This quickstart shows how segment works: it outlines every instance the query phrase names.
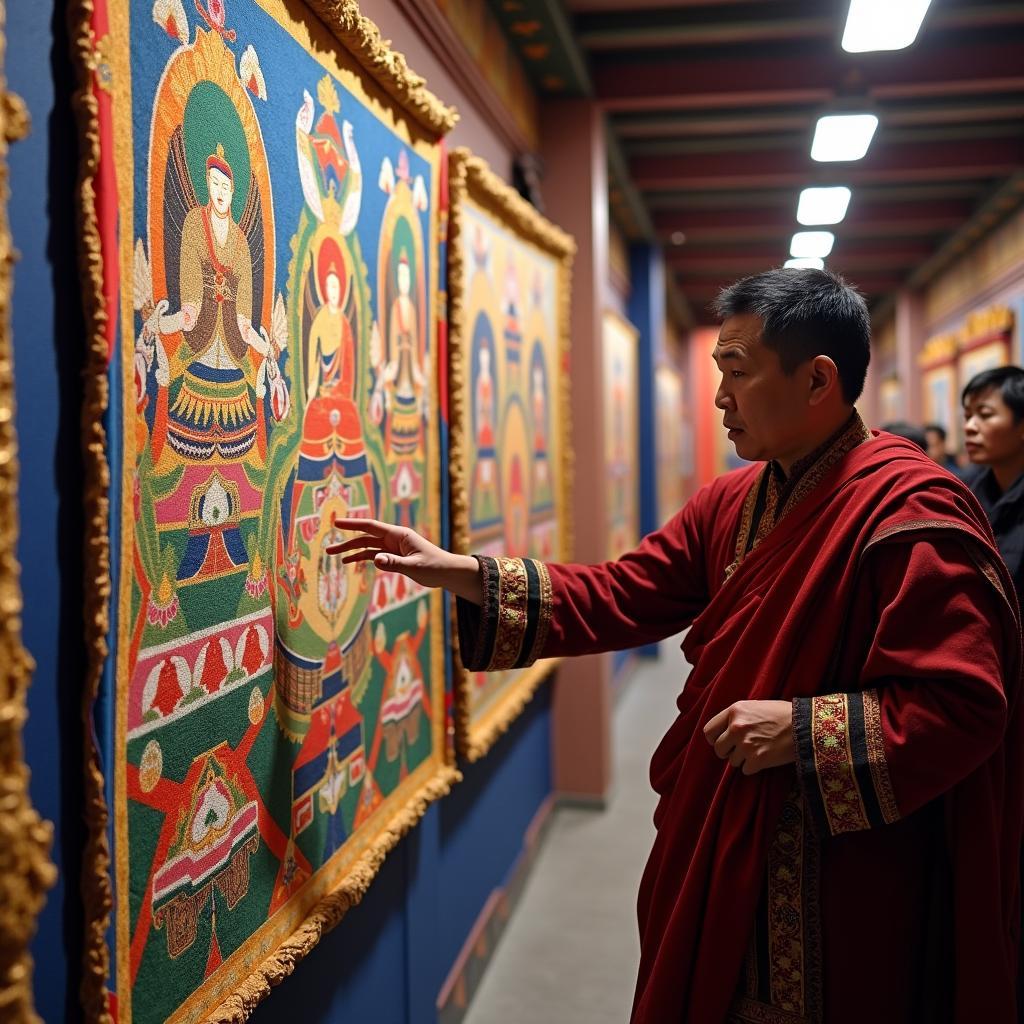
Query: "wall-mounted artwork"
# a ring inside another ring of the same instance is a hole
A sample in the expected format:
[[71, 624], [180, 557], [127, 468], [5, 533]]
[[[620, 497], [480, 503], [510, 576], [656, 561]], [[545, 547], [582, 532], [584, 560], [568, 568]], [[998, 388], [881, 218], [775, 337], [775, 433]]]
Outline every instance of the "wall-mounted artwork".
[[684, 488], [686, 467], [684, 449], [686, 444], [685, 429], [685, 412], [682, 376], [673, 368], [665, 365], [657, 367], [655, 375], [658, 517], [659, 525], [664, 524], [682, 507], [685, 497]]
[[609, 535], [608, 558], [616, 558], [637, 545], [639, 540], [638, 417], [638, 332], [634, 326], [614, 311], [606, 310], [603, 320], [605, 447]]
[[922, 374], [921, 379], [924, 421], [941, 425], [946, 429], [952, 447], [956, 448], [959, 428], [956, 361], [957, 341], [956, 336], [944, 335], [931, 338], [924, 346], [918, 358]]
[[81, 201], [83, 262], [93, 357], [88, 396], [92, 675], [88, 689], [90, 824], [86, 1003], [90, 1018], [132, 1023], [242, 1019], [362, 894], [388, 850], [452, 781], [444, 675], [445, 616], [440, 596], [330, 554], [338, 515], [377, 517], [410, 525], [441, 539], [437, 339], [443, 135], [454, 119], [351, 3], [268, 0], [94, 0], [78, 30], [84, 160]]
[[[456, 551], [493, 555], [527, 556], [548, 561], [566, 561], [570, 547], [570, 466], [568, 404], [569, 289], [574, 242], [494, 175], [483, 161], [460, 149], [451, 155], [449, 177], [451, 204], [449, 245], [451, 442], [453, 542]], [[470, 760], [480, 757], [517, 716], [554, 663], [546, 661], [524, 670], [488, 673], [461, 672], [457, 687], [460, 749]]]
[[1014, 324], [1014, 311], [1006, 306], [994, 306], [987, 309], [976, 311], [969, 316], [960, 334], [958, 369], [959, 381], [961, 390], [975, 374], [1006, 365], [1011, 361], [1011, 347]]

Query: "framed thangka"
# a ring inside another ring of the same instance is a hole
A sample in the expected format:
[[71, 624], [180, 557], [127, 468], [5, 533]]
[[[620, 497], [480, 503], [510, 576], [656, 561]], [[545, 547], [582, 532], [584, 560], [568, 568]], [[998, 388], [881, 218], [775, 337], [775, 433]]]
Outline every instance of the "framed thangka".
[[639, 458], [638, 433], [638, 333], [635, 327], [616, 312], [606, 309], [603, 319], [605, 454], [609, 530], [608, 557], [614, 560], [639, 543], [639, 480], [637, 470]]
[[657, 469], [658, 521], [661, 526], [678, 512], [684, 504], [685, 432], [683, 379], [674, 367], [663, 365], [656, 368], [655, 375]]
[[[574, 242], [489, 170], [483, 161], [460, 149], [450, 156], [449, 307], [450, 354], [452, 522], [454, 550], [464, 553], [524, 556], [550, 561], [567, 560], [571, 545], [568, 361], [570, 281]], [[471, 761], [483, 755], [520, 712], [554, 664], [550, 659], [526, 669], [486, 673], [462, 672], [456, 682], [458, 739], [461, 751]]]
[[[241, 1020], [363, 893], [387, 851], [454, 778], [444, 679], [445, 618], [440, 595], [331, 555], [337, 515], [377, 517], [406, 524], [441, 539], [437, 340], [443, 135], [454, 119], [346, 0], [317, 3], [324, 20], [294, 0], [92, 0], [78, 29], [85, 152], [81, 212], [93, 365], [88, 422], [96, 579], [90, 704], [90, 819], [86, 1003], [90, 1018], [131, 1022]], [[109, 524], [102, 496], [110, 469]]]

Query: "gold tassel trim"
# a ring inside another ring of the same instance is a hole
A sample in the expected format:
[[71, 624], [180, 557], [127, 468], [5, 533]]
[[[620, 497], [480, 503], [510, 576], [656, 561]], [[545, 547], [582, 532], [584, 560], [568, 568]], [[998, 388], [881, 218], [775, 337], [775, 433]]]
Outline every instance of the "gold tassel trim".
[[296, 965], [317, 945], [323, 935], [335, 927], [350, 909], [359, 903], [387, 855], [407, 832], [419, 822], [430, 803], [449, 793], [452, 785], [462, 779], [461, 773], [451, 767], [445, 767], [416, 793], [353, 866], [347, 879], [320, 902], [295, 932], [244, 981], [231, 996], [206, 1018], [204, 1024], [242, 1024], [273, 987], [285, 980], [294, 970]]

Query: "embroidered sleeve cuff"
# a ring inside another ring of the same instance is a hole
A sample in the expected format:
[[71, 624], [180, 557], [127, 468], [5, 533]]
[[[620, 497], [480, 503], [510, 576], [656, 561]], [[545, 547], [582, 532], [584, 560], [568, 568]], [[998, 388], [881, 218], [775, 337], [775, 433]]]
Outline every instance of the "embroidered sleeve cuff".
[[836, 835], [894, 822], [900, 817], [893, 792], [884, 750], [878, 693], [875, 689], [862, 692], [794, 699], [794, 728], [796, 736], [798, 774], [805, 799], [822, 834]]
[[465, 668], [471, 671], [492, 671], [527, 667], [540, 657], [547, 639], [552, 611], [552, 589], [547, 567], [541, 562], [531, 559], [476, 556], [481, 569], [483, 602], [479, 607], [460, 598], [457, 602], [458, 631], [461, 656]]

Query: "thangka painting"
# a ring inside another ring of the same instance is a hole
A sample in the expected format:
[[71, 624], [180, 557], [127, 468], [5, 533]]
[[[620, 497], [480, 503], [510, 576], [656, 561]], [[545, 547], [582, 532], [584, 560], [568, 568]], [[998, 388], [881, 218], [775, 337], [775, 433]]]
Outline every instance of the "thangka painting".
[[[531, 557], [549, 561], [566, 561], [570, 546], [570, 479], [568, 373], [570, 275], [575, 243], [492, 173], [484, 162], [460, 149], [450, 156], [449, 294], [452, 516], [454, 550], [466, 553]], [[529, 669], [488, 673], [462, 673], [456, 685], [458, 737], [462, 753], [471, 760], [481, 757], [521, 711], [554, 662], [543, 660]]]
[[609, 526], [608, 558], [614, 559], [636, 546], [639, 540], [638, 411], [638, 332], [634, 326], [614, 311], [607, 310], [603, 318], [605, 463]]
[[[293, 0], [95, 0], [79, 29], [85, 162], [81, 196], [83, 258], [94, 370], [90, 383], [91, 551], [100, 551], [91, 615], [106, 628], [92, 638], [90, 816], [86, 1001], [89, 1017], [130, 1023], [242, 1019], [363, 893], [386, 853], [453, 779], [444, 678], [445, 611], [439, 593], [340, 559], [335, 517], [361, 515], [406, 524], [442, 540], [437, 337], [444, 134], [455, 115], [429, 94], [350, 2], [316, 4], [323, 19]], [[101, 491], [109, 468], [109, 522]]]
[[658, 366], [655, 375], [658, 516], [659, 524], [663, 524], [679, 511], [684, 502], [685, 434], [683, 381], [678, 371], [668, 366]]

